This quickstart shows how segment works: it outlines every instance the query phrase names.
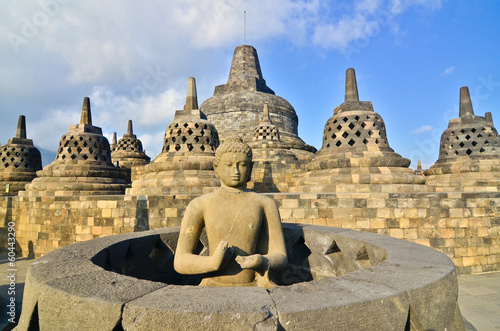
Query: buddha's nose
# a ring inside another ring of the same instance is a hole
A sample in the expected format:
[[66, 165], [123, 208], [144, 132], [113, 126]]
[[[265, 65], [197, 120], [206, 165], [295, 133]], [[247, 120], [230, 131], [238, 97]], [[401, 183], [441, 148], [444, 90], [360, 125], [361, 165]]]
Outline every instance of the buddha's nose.
[[236, 165], [232, 167], [232, 173], [236, 175], [239, 175], [239, 170], [237, 165]]

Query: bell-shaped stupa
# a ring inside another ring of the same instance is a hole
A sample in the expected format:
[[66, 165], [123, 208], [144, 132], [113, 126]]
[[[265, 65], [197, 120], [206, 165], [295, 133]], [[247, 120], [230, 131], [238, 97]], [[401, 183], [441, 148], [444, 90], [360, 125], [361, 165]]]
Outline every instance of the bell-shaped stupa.
[[294, 109], [290, 103], [283, 98], [275, 95], [274, 91], [268, 87], [263, 77], [256, 49], [248, 45], [242, 45], [235, 49], [227, 83], [215, 87], [214, 95], [201, 104], [200, 109], [218, 129], [221, 140], [232, 135], [240, 135], [248, 144], [253, 138], [253, 129], [260, 123], [262, 110], [266, 103], [269, 107], [269, 116], [280, 132], [280, 138], [285, 147], [293, 151], [297, 150], [299, 154], [312, 157], [316, 149], [306, 144], [298, 135], [298, 118]]
[[323, 144], [321, 149], [313, 160], [305, 166], [308, 172], [297, 181], [297, 186], [292, 189], [293, 192], [404, 192], [426, 191], [425, 185], [414, 185], [425, 183], [425, 177], [415, 175], [413, 170], [409, 169], [410, 160], [402, 157], [389, 146], [384, 123], [380, 115], [374, 111], [372, 103], [365, 101], [359, 101], [355, 70], [351, 68], [346, 71], [346, 79], [345, 102], [335, 108], [333, 116], [326, 123], [323, 136]]
[[128, 190], [126, 194], [135, 195], [196, 194], [208, 193], [221, 185], [213, 170], [213, 164], [215, 156], [215, 151], [219, 144], [218, 132], [213, 124], [207, 121], [206, 117], [198, 108], [195, 78], [189, 77], [186, 102], [183, 110], [176, 111], [174, 119], [168, 126], [166, 130], [162, 152], [150, 163], [144, 166], [138, 179], [133, 181], [132, 188]]
[[251, 180], [248, 184], [248, 188], [260, 193], [271, 192], [288, 192], [289, 188], [294, 182], [294, 175], [304, 170], [305, 163], [300, 161], [281, 141], [279, 129], [274, 125], [269, 116], [269, 106], [264, 104], [261, 122], [254, 128], [254, 135], [252, 140], [249, 144], [253, 152], [253, 162], [254, 162]]
[[461, 87], [460, 94], [459, 118], [451, 119], [448, 127], [443, 133], [441, 138], [439, 158], [433, 166], [423, 172], [427, 176], [427, 184], [435, 187], [436, 191], [500, 191], [500, 138], [493, 124], [491, 113], [487, 112], [484, 117], [474, 115], [468, 87]]
[[25, 189], [25, 185], [31, 182], [36, 176], [36, 172], [42, 169], [41, 155], [39, 151], [33, 144], [32, 139], [27, 139], [26, 130], [26, 123], [24, 115], [20, 115], [15, 136], [9, 140], [7, 144], [0, 147], [0, 195], [17, 195], [18, 192]]
[[26, 191], [22, 193], [31, 196], [67, 196], [90, 195], [106, 195], [123, 194], [127, 186], [126, 179], [126, 173], [112, 164], [110, 146], [107, 138], [103, 136], [101, 128], [92, 125], [91, 109], [89, 97], [84, 97], [80, 123], [69, 127], [68, 132], [61, 137], [55, 161], [36, 173], [38, 177], [26, 186]]
[[114, 148], [111, 153], [112, 161], [115, 165], [121, 168], [131, 168], [135, 166], [141, 166], [149, 163], [150, 159], [143, 150], [142, 143], [133, 132], [132, 120], [128, 121], [127, 133], [123, 135], [121, 139], [116, 143]]

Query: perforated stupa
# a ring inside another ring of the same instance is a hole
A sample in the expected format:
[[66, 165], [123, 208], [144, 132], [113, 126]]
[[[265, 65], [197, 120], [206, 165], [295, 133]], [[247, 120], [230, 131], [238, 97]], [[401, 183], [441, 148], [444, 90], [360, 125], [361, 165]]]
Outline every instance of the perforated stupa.
[[0, 146], [0, 195], [16, 195], [18, 191], [24, 190], [26, 184], [30, 183], [36, 176], [36, 171], [41, 170], [42, 166], [41, 155], [39, 151], [33, 144], [32, 139], [27, 139], [26, 130], [26, 121], [24, 115], [20, 115], [15, 136], [9, 140], [7, 144]]
[[133, 182], [132, 187], [127, 193], [133, 195], [198, 194], [206, 193], [220, 186], [220, 182], [215, 176], [213, 166], [215, 151], [219, 144], [219, 137], [215, 126], [207, 120], [205, 116], [198, 108], [195, 78], [189, 77], [186, 102], [183, 110], [176, 111], [174, 119], [168, 126], [165, 133], [162, 151], [151, 163], [145, 166], [139, 178]]
[[89, 97], [84, 97], [80, 123], [75, 125], [71, 125], [67, 133], [61, 137], [55, 161], [37, 173], [38, 177], [26, 186], [26, 195], [35, 196], [53, 195], [57, 196], [80, 195], [96, 195], [123, 194], [127, 186], [125, 172], [112, 164], [110, 146], [107, 138], [103, 136], [101, 128], [92, 125], [91, 110]]
[[435, 186], [437, 191], [500, 191], [500, 139], [497, 131], [493, 125], [491, 113], [487, 112], [484, 117], [476, 116], [473, 110], [468, 87], [461, 87], [460, 92], [460, 101], [459, 118], [451, 119], [448, 127], [441, 136], [439, 159], [432, 167], [424, 172], [428, 177], [427, 181], [429, 185]]
[[114, 148], [111, 154], [112, 160], [115, 165], [124, 168], [131, 168], [135, 166], [140, 166], [149, 163], [150, 159], [145, 153], [142, 146], [142, 143], [133, 132], [132, 120], [128, 121], [127, 133], [123, 135], [121, 139], [116, 143]]
[[385, 125], [380, 115], [374, 111], [372, 102], [359, 101], [355, 70], [351, 68], [346, 71], [346, 79], [345, 102], [335, 108], [333, 117], [328, 120], [324, 129], [322, 148], [315, 157], [305, 168], [309, 171], [297, 181], [298, 186], [291, 189], [295, 192], [356, 192], [409, 192], [425, 190], [425, 186], [416, 184], [425, 184], [425, 178], [414, 174], [413, 170], [409, 169], [410, 160], [402, 157], [391, 148], [387, 139]]

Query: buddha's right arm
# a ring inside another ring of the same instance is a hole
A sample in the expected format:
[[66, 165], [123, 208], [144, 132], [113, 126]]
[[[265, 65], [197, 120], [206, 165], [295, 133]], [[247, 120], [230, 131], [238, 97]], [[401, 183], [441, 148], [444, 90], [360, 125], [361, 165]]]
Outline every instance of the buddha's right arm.
[[194, 199], [188, 206], [182, 221], [180, 233], [174, 259], [174, 269], [181, 274], [199, 274], [216, 271], [220, 268], [224, 254], [223, 251], [221, 256], [219, 246], [211, 256], [200, 256], [193, 253], [198, 245], [201, 232], [204, 226], [203, 209], [198, 200]]

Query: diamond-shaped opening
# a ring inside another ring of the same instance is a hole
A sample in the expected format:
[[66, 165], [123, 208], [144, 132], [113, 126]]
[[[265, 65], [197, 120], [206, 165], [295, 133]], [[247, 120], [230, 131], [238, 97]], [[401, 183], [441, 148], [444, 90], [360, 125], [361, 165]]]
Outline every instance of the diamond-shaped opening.
[[187, 147], [189, 151], [192, 151], [193, 149], [193, 145], [191, 144], [187, 144]]
[[77, 158], [78, 157], [74, 154], [72, 154], [71, 157], [73, 160]]
[[7, 163], [4, 164], [5, 168], [6, 168], [10, 165]]
[[203, 127], [203, 129], [208, 129], [208, 126], [205, 124]]
[[194, 141], [198, 143], [199, 141], [199, 137], [194, 137]]
[[17, 152], [16, 151], [15, 156], [19, 157], [19, 153]]
[[355, 117], [356, 122], [357, 121], [361, 118], [357, 115]]
[[94, 154], [94, 149], [93, 148], [89, 148], [89, 150], [90, 154]]
[[181, 147], [180, 145], [175, 145], [175, 150], [178, 151], [182, 148]]
[[190, 127], [187, 132], [189, 134], [187, 135], [192, 135], [193, 132]]
[[329, 142], [326, 146], [326, 148], [329, 148], [330, 146]]
[[341, 252], [341, 251], [336, 242], [337, 241], [333, 241], [330, 245], [325, 251], [323, 254], [325, 255], [337, 253]]
[[473, 152], [469, 149], [467, 149], [466, 154], [469, 155]]
[[474, 129], [473, 127], [471, 130], [472, 133], [475, 133], [476, 131], [475, 127]]
[[372, 130], [369, 130], [368, 133], [370, 136], [374, 133], [373, 132]]
[[470, 135], [466, 135], [465, 137], [468, 141], [471, 137]]
[[16, 159], [12, 157], [10, 160], [12, 162]]
[[480, 151], [480, 153], [486, 152], [485, 151], [485, 149], [481, 147], [479, 151]]
[[336, 146], [339, 147], [342, 143], [339, 141], [337, 141]]
[[175, 143], [176, 139], [176, 137], [171, 137], [172, 142]]
[[79, 138], [80, 141], [83, 141], [84, 138], [81, 136]]
[[464, 132], [465, 134], [465, 130], [463, 129], [459, 131], [463, 134]]
[[340, 126], [339, 124], [337, 127], [337, 131], [338, 129], [340, 131], [342, 128], [341, 124]]
[[337, 119], [336, 118], [333, 122], [333, 124], [337, 123]]
[[482, 138], [482, 135], [480, 134], [477, 135], [478, 138]]
[[197, 123], [195, 123], [194, 126], [195, 128], [199, 128], [199, 124]]
[[92, 137], [88, 137], [88, 140], [91, 141], [93, 140]]
[[19, 163], [15, 163], [14, 166], [16, 168], [20, 167], [19, 166]]
[[488, 145], [489, 143], [488, 139], [487, 141], [486, 139], [484, 142], [485, 145]]
[[175, 123], [174, 128], [178, 128], [179, 127], [179, 123]]
[[63, 160], [66, 158], [66, 155], [63, 154], [61, 157]]
[[355, 135], [358, 137], [360, 137], [361, 133], [359, 130], [355, 132]]
[[346, 118], [345, 116], [342, 120], [345, 122], [349, 121], [348, 120], [347, 116]]
[[201, 130], [200, 133], [202, 136], [206, 133], [205, 132], [204, 130]]
[[349, 134], [346, 132], [345, 131], [342, 135], [343, 138], [346, 138]]
[[206, 149], [204, 145], [201, 145], [200, 149], [203, 151], [205, 151], [205, 149]]
[[356, 126], [352, 123], [350, 123], [349, 126], [349, 127], [351, 130]]
[[464, 142], [460, 142], [459, 146], [462, 147], [464, 147], [465, 143], [464, 145]]
[[474, 146], [478, 145], [476, 144], [478, 143], [474, 141], [473, 140], [471, 144]]
[[363, 141], [364, 144], [366, 145], [368, 142], [369, 141], [365, 138]]
[[337, 137], [335, 133], [333, 133], [331, 137], [333, 139], [335, 139]]
[[186, 129], [189, 125], [188, 123], [184, 123], [183, 125]]
[[366, 117], [367, 121], [369, 119], [371, 119], [371, 117], [367, 115]]
[[181, 136], [183, 137], [181, 139], [182, 143], [186, 143], [187, 139], [185, 136]]
[[329, 126], [327, 131], [330, 132], [332, 130], [331, 126], [330, 128]]
[[82, 156], [84, 160], [87, 160], [88, 158], [89, 157], [85, 154], [82, 155], [84, 156]]
[[347, 143], [351, 146], [353, 146], [355, 143], [356, 142], [352, 139]]
[[69, 139], [69, 140], [73, 140], [74, 138], [74, 136], [70, 136]]
[[379, 144], [380, 140], [379, 142], [379, 139], [376, 139], [375, 142], [377, 144]]
[[355, 259], [356, 261], [369, 260], [369, 255], [365, 246], [362, 246], [357, 255]]
[[98, 155], [95, 155], [94, 158], [95, 161], [98, 161], [99, 157], [98, 159]]
[[81, 147], [78, 147], [77, 150], [78, 153], [81, 153], [82, 149]]
[[454, 152], [457, 156], [459, 153], [456, 149]]
[[67, 151], [69, 152], [67, 153], [72, 153], [72, 150], [70, 146]]

